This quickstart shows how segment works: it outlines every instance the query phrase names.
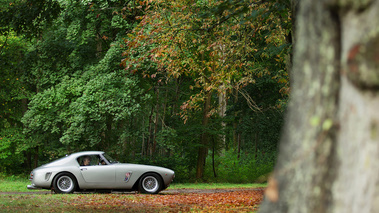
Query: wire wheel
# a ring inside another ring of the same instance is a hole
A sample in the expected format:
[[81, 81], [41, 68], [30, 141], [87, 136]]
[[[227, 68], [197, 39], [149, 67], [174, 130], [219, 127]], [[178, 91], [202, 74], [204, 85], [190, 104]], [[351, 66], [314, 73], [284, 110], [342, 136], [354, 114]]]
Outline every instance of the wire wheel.
[[57, 177], [54, 182], [54, 187], [57, 193], [73, 193], [76, 187], [76, 183], [72, 175], [68, 174], [62, 174], [58, 176]]
[[146, 174], [141, 178], [140, 185], [140, 191], [143, 193], [151, 194], [155, 194], [159, 192], [161, 188], [162, 184], [161, 178], [158, 175], [154, 174]]

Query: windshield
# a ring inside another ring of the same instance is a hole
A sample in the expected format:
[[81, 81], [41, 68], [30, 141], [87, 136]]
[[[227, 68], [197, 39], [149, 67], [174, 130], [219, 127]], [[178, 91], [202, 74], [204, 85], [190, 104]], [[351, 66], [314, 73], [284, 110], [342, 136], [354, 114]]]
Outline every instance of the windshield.
[[119, 162], [111, 157], [105, 153], [103, 155], [106, 159], [106, 161], [107, 159], [109, 163], [112, 164], [119, 163]]

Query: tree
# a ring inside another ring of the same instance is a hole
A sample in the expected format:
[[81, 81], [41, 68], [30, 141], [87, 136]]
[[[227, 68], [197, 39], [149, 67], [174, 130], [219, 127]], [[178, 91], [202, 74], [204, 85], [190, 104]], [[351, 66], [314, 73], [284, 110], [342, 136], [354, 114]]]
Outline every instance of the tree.
[[344, 0], [336, 1], [320, 1], [304, 0], [299, 3], [299, 11], [297, 15], [297, 28], [292, 77], [291, 98], [280, 147], [280, 152], [275, 170], [269, 184], [264, 201], [259, 212], [376, 212], [379, 207], [379, 124], [379, 117], [377, 112], [379, 101], [378, 90], [379, 86], [378, 61], [379, 33], [377, 29], [379, 18], [379, 0], [363, 1]]
[[[31, 18], [31, 16], [16, 15], [9, 20], [2, 20], [0, 32], [10, 29], [30, 37], [37, 37], [30, 41], [28, 48], [17, 63], [21, 68], [23, 79], [32, 88], [25, 102], [25, 106], [30, 101], [28, 112], [23, 117], [24, 126], [20, 128], [27, 136], [27, 146], [15, 147], [14, 151], [24, 148], [30, 151], [35, 148], [36, 152], [34, 158], [36, 163], [39, 155], [44, 156], [41, 161], [58, 156], [71, 151], [73, 146], [78, 149], [82, 149], [95, 146], [99, 149], [107, 146], [112, 139], [119, 138], [128, 113], [133, 113], [135, 109], [139, 107], [145, 94], [137, 99], [141, 102], [131, 107], [125, 107], [133, 101], [132, 96], [140, 94], [141, 90], [136, 85], [139, 79], [129, 78], [120, 72], [119, 64], [121, 53], [115, 40], [120, 40], [119, 34], [131, 29], [134, 21], [134, 16], [138, 14], [134, 1], [129, 2], [100, 0], [88, 2], [78, 1], [49, 1], [54, 7], [40, 0], [29, 0], [10, 4], [2, 9], [0, 15], [6, 16], [6, 12], [13, 11], [20, 13], [28, 8], [44, 13], [37, 16], [37, 20], [31, 20], [35, 25], [26, 24], [30, 19], [23, 22], [22, 18]], [[22, 113], [17, 119], [19, 123], [26, 109]], [[37, 149], [43, 144], [46, 149]], [[31, 157], [26, 156], [26, 161], [30, 161]], [[6, 41], [10, 42], [10, 35]], [[20, 36], [21, 41], [25, 36]], [[6, 45], [6, 42], [0, 43]], [[96, 104], [90, 103], [96, 101]]]
[[[285, 63], [290, 45], [286, 42], [291, 24], [287, 7], [278, 1], [244, 0], [222, 1], [207, 0], [149, 1], [133, 0], [129, 1], [111, 0], [76, 1], [26, 0], [14, 1], [4, 0], [5, 4], [0, 5], [0, 38], [2, 83], [0, 97], [4, 104], [0, 106], [0, 146], [2, 171], [12, 172], [18, 164], [20, 169], [33, 167], [72, 152], [87, 149], [104, 149], [113, 154], [121, 161], [159, 164], [174, 169], [179, 175], [177, 181], [193, 181], [197, 172], [203, 180], [212, 181], [217, 172], [217, 181], [250, 181], [270, 171], [276, 158], [276, 145], [289, 85]], [[238, 164], [238, 171], [232, 173], [229, 168]], [[119, 67], [121, 59], [128, 69]], [[257, 163], [266, 167], [259, 170]], [[250, 107], [257, 107], [255, 112]]]
[[[60, 9], [59, 4], [55, 1], [36, 0], [16, 1], [2, 0], [0, 7], [0, 62], [1, 84], [0, 101], [2, 104], [0, 108], [0, 117], [2, 120], [0, 123], [0, 137], [1, 143], [0, 147], [2, 154], [1, 158], [2, 160], [1, 166], [3, 171], [16, 171], [23, 168], [22, 162], [25, 160], [24, 156], [26, 152], [30, 147], [25, 143], [25, 138], [22, 132], [22, 126], [21, 119], [27, 108], [28, 99], [35, 88], [30, 83], [28, 78], [29, 70], [22, 67], [24, 58], [31, 43], [27, 42], [25, 38], [31, 39], [40, 36], [43, 29], [47, 26], [49, 26], [59, 13]], [[31, 165], [30, 161], [26, 160], [26, 165]]]
[[13, 1], [9, 0], [2, 0], [0, 8], [0, 35], [8, 35], [12, 31], [23, 35], [28, 38], [39, 37], [46, 26], [51, 24], [53, 20], [57, 17], [61, 9], [58, 1], [46, 0], [17, 0]]
[[21, 164], [24, 160], [23, 153], [26, 149], [23, 142], [24, 138], [22, 131], [23, 126], [20, 121], [27, 108], [27, 98], [31, 92], [30, 86], [25, 78], [26, 72], [20, 65], [21, 62], [27, 50], [29, 43], [18, 37], [13, 32], [6, 36], [0, 36], [0, 43], [3, 44], [0, 53], [0, 102], [0, 140], [1, 164], [0, 162], [1, 171], [18, 171], [22, 168]]
[[[203, 178], [204, 167], [210, 144], [209, 121], [211, 117], [215, 115], [218, 109], [225, 109], [225, 107], [214, 107], [212, 95], [217, 94], [221, 105], [226, 104], [226, 100], [220, 100], [231, 91], [255, 82], [255, 74], [270, 75], [270, 71], [260, 59], [269, 61], [275, 59], [279, 61], [283, 59], [282, 54], [288, 46], [282, 44], [287, 30], [280, 25], [288, 20], [288, 12], [283, 22], [271, 12], [270, 8], [276, 4], [254, 0], [226, 2], [218, 1], [170, 1], [162, 0], [151, 3], [147, 1], [141, 2], [146, 8], [146, 14], [140, 17], [141, 21], [132, 33], [128, 34], [128, 39], [125, 39], [128, 49], [124, 54], [125, 58], [122, 63], [132, 73], [140, 73], [145, 76], [155, 78], [160, 75], [166, 82], [173, 78], [185, 76], [193, 81], [191, 87], [192, 93], [191, 98], [182, 104], [180, 113], [186, 122], [190, 113], [195, 110], [202, 111], [203, 116], [201, 122], [203, 129], [198, 142], [197, 178]], [[267, 52], [268, 47], [275, 47], [276, 51]], [[258, 49], [263, 42], [266, 46]]]

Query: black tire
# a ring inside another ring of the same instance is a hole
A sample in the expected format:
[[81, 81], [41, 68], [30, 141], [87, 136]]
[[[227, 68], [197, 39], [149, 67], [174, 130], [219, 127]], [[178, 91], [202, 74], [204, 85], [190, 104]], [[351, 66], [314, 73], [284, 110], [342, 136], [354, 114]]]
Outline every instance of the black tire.
[[59, 174], [54, 178], [53, 185], [54, 188], [56, 193], [72, 193], [76, 190], [77, 186], [76, 180], [74, 176], [68, 173], [63, 173]]
[[140, 178], [139, 185], [139, 190], [141, 193], [148, 194], [156, 194], [160, 192], [163, 187], [163, 182], [161, 178], [158, 174], [152, 173], [147, 173]]

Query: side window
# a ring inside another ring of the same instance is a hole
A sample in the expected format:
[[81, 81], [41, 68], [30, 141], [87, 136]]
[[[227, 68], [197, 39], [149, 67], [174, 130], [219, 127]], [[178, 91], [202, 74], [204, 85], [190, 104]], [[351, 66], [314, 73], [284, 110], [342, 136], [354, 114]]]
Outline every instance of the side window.
[[106, 161], [105, 160], [101, 158], [100, 161], [99, 165], [107, 165]]
[[86, 156], [82, 156], [77, 159], [78, 163], [79, 161], [80, 166], [90, 166], [99, 165], [100, 161], [100, 156], [98, 155], [84, 155]]

